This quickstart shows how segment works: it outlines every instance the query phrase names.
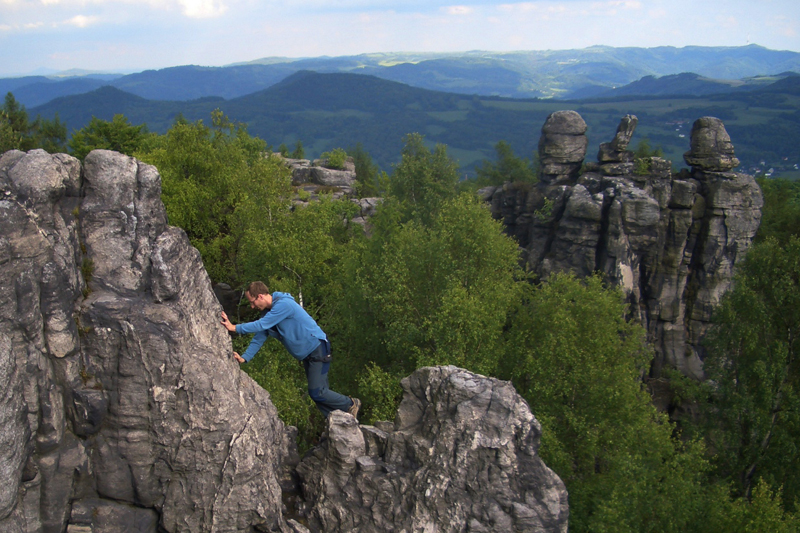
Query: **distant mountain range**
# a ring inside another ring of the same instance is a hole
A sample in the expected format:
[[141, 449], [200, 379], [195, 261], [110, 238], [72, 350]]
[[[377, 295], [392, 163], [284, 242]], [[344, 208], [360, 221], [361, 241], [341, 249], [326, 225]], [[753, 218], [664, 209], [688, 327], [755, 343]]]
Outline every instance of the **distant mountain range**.
[[[724, 120], [744, 169], [754, 172], [772, 167], [791, 170], [800, 160], [800, 75], [789, 73], [768, 84], [763, 78], [751, 82], [749, 91], [722, 83], [726, 91], [701, 96], [702, 88], [721, 84], [692, 74], [665, 78], [664, 96], [632, 96], [613, 94], [609, 97], [569, 101], [550, 99], [519, 99], [451, 93], [422, 89], [370, 75], [300, 71], [263, 90], [235, 98], [208, 97], [187, 101], [149, 100], [107, 85], [88, 93], [60, 97], [28, 111], [33, 116], [53, 117], [57, 113], [71, 131], [86, 125], [93, 116], [110, 121], [116, 113], [125, 115], [132, 124], [147, 124], [149, 129], [163, 134], [180, 114], [188, 120], [209, 120], [211, 111], [219, 107], [231, 120], [246, 123], [251, 134], [261, 137], [274, 147], [284, 143], [291, 148], [300, 139], [311, 157], [334, 148], [351, 148], [360, 142], [382, 169], [389, 170], [399, 158], [405, 134], [421, 132], [429, 143], [443, 143], [467, 175], [483, 160], [495, 158], [494, 144], [505, 139], [520, 156], [533, 157], [543, 124], [548, 114], [561, 109], [574, 109], [583, 116], [589, 127], [588, 161], [594, 160], [599, 144], [612, 139], [620, 119], [627, 114], [636, 114], [640, 120], [632, 145], [647, 137], [651, 145], [661, 147], [676, 168], [684, 166], [682, 155], [689, 147], [689, 134], [693, 121], [708, 114]], [[692, 95], [673, 94], [683, 86], [692, 87]], [[639, 84], [658, 86], [657, 80], [644, 79]]]
[[[324, 73], [345, 73], [366, 74], [420, 88], [462, 94], [519, 98], [577, 99], [625, 94], [655, 95], [664, 94], [710, 94], [706, 90], [722, 92], [739, 88], [749, 89], [776, 79], [771, 77], [778, 73], [800, 73], [800, 53], [771, 50], [755, 45], [740, 47], [696, 47], [618, 48], [599, 46], [575, 50], [507, 52], [471, 52], [446, 54], [410, 53], [365, 54], [356, 56], [308, 58], [302, 59], [270, 58], [222, 67], [180, 66], [125, 75], [39, 76], [0, 79], [0, 95], [12, 91], [19, 102], [29, 107], [41, 105], [57, 97], [85, 93], [107, 85], [150, 100], [188, 101], [207, 97], [236, 98], [268, 88], [296, 72], [308, 70]], [[671, 77], [691, 72], [698, 78], [693, 82]]]

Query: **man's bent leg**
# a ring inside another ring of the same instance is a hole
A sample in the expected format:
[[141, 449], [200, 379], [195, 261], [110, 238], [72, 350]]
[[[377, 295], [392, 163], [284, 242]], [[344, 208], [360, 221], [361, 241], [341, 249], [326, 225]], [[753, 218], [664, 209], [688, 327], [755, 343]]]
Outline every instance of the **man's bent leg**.
[[329, 389], [328, 378], [328, 372], [330, 367], [330, 363], [324, 363], [320, 361], [308, 361], [313, 357], [309, 356], [303, 362], [307, 378], [309, 395], [326, 418], [333, 410], [341, 410], [347, 412], [353, 404], [349, 397], [343, 395]]

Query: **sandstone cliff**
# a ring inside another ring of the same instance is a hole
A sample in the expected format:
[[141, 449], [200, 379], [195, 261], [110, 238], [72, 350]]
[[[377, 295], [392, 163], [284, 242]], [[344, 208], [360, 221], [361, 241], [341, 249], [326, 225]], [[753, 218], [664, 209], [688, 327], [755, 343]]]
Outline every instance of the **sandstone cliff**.
[[[156, 168], [107, 150], [91, 152], [82, 166], [75, 158], [37, 151], [7, 152], [0, 159], [0, 471], [5, 482], [0, 488], [0, 532], [139, 532], [308, 531], [303, 525], [284, 517], [281, 484], [291, 477], [293, 443], [266, 392], [241, 371], [231, 356], [230, 338], [218, 322], [220, 309], [198, 253], [181, 230], [167, 225]], [[539, 426], [523, 400], [506, 384], [450, 368], [422, 370], [409, 379], [398, 420], [379, 429], [360, 425], [344, 412], [330, 418], [327, 439], [299, 467], [306, 500], [300, 504], [313, 531], [453, 530], [494, 531], [566, 531], [566, 494], [563, 484], [537, 457]]]
[[298, 468], [306, 497], [312, 504], [306, 513], [312, 529], [331, 532], [365, 531], [378, 533], [411, 531], [428, 532], [566, 532], [568, 515], [567, 493], [564, 484], [537, 456], [541, 428], [527, 405], [510, 383], [484, 377], [453, 367], [421, 368], [402, 382], [404, 395], [394, 423], [381, 423], [380, 427], [358, 426], [353, 418], [341, 412], [333, 413], [328, 422], [328, 439], [304, 459]]
[[665, 364], [697, 379], [703, 379], [703, 350], [700, 342], [709, 325], [712, 309], [731, 285], [733, 267], [746, 253], [759, 226], [763, 199], [754, 177], [731, 171], [738, 164], [730, 138], [720, 120], [710, 117], [699, 118], [692, 129], [691, 146], [684, 158], [692, 171], [673, 176], [670, 162], [656, 157], [635, 163], [633, 153], [627, 149], [638, 120], [633, 115], [623, 118], [613, 140], [600, 146], [597, 163], [584, 163], [586, 152], [585, 122], [574, 110], [553, 113], [543, 126], [539, 146], [541, 168], [540, 183], [532, 188], [510, 184], [481, 190], [495, 217], [503, 220], [509, 233], [519, 241], [527, 266], [542, 279], [559, 270], [585, 276], [598, 272], [623, 289], [631, 304], [631, 315], [645, 326], [656, 351], [650, 377], [659, 378]]
[[74, 531], [120, 531], [134, 523], [136, 531], [238, 531], [257, 525], [267, 530], [281, 530], [281, 492], [278, 482], [279, 465], [288, 448], [286, 433], [266, 392], [246, 376], [230, 358], [230, 341], [216, 320], [219, 308], [200, 258], [181, 230], [167, 226], [157, 169], [116, 153], [97, 151], [88, 156], [83, 167], [72, 157], [36, 152], [7, 152], [0, 160], [1, 294], [0, 353], [4, 391], [1, 410], [7, 420], [2, 430], [4, 483], [0, 505], [0, 530], [10, 531]]

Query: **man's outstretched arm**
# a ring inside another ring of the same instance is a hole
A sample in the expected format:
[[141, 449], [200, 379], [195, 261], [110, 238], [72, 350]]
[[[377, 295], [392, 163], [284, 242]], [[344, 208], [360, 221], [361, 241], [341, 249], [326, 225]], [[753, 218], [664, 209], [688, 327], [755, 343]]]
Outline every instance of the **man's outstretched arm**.
[[[266, 334], [263, 339], [259, 339], [260, 342], [254, 337], [245, 355], [251, 354], [247, 360], [234, 351], [233, 353], [234, 359], [240, 364], [244, 363], [254, 356], [263, 343], [266, 338]], [[230, 322], [225, 312], [220, 313], [222, 317], [221, 324], [230, 332], [235, 332], [237, 327]]]

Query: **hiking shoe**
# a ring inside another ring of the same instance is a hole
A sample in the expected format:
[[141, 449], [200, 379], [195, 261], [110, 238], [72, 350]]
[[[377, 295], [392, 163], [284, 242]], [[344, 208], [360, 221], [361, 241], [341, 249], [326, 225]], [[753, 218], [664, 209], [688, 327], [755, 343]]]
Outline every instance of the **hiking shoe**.
[[357, 419], [357, 417], [359, 410], [361, 406], [361, 402], [358, 398], [350, 397], [350, 398], [353, 403], [353, 405], [348, 409], [348, 413], [352, 415], [353, 417]]

